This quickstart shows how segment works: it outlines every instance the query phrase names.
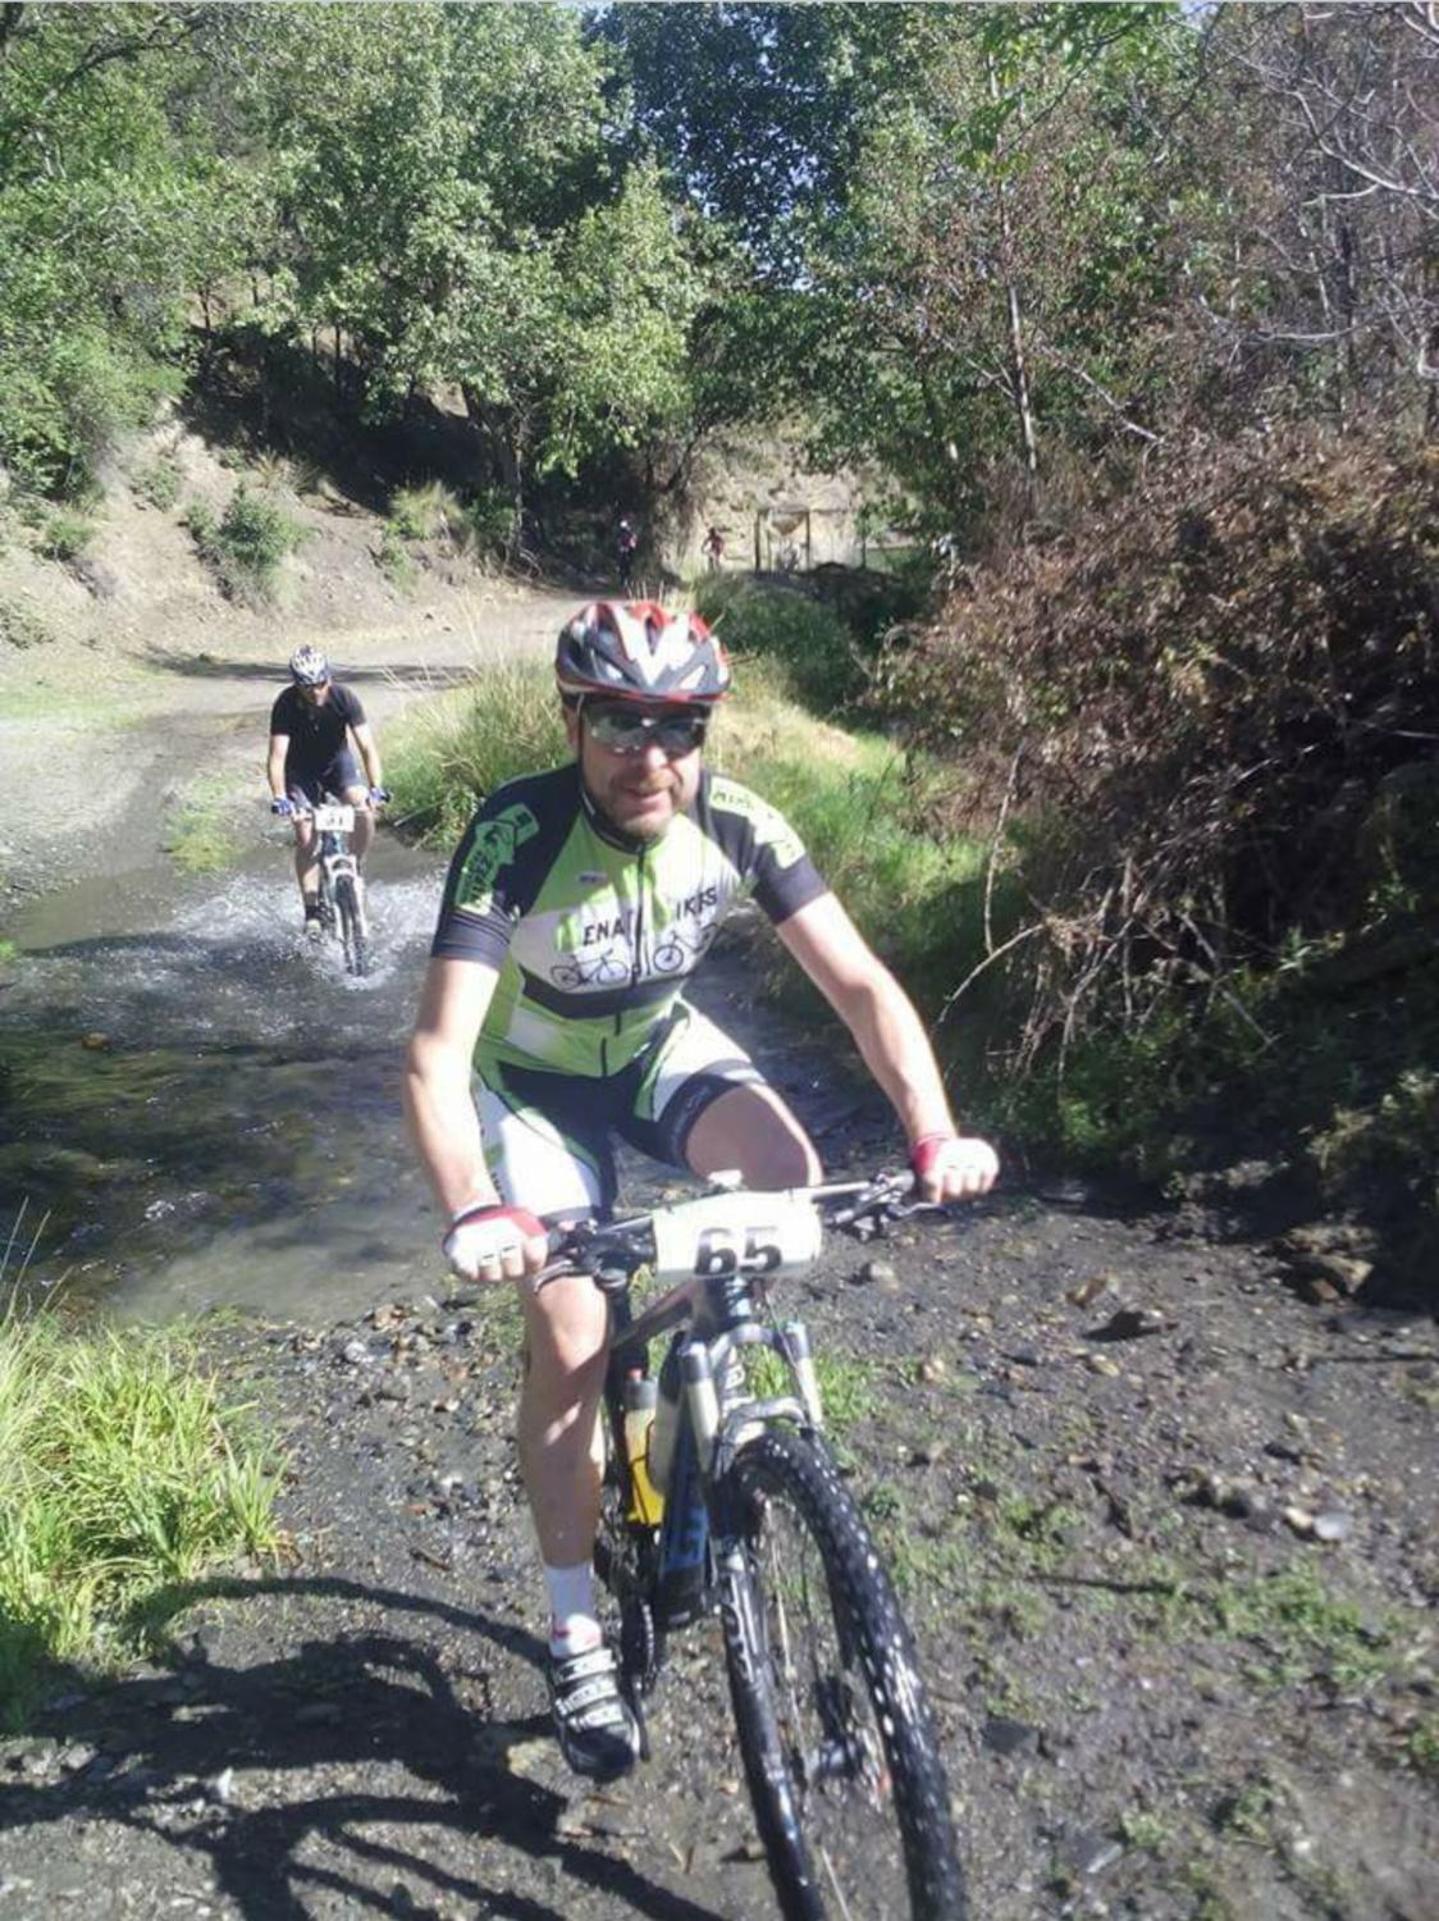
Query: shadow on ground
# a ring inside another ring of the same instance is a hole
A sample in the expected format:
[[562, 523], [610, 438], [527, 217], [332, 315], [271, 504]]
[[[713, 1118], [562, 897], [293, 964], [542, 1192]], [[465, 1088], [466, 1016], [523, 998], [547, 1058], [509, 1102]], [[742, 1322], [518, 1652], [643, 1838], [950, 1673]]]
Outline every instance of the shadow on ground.
[[[321, 1577], [196, 1584], [170, 1592], [158, 1610], [169, 1620], [198, 1602], [314, 1602], [381, 1608], [475, 1643], [450, 1675], [433, 1650], [402, 1633], [364, 1632], [302, 1642], [297, 1652], [244, 1666], [216, 1661], [198, 1635], [174, 1669], [93, 1691], [78, 1675], [64, 1673], [32, 1732], [64, 1745], [74, 1770], [53, 1782], [0, 1789], [0, 1835], [24, 1835], [28, 1846], [51, 1824], [120, 1823], [174, 1850], [173, 1885], [184, 1861], [202, 1860], [239, 1913], [263, 1921], [310, 1915], [316, 1894], [389, 1914], [434, 1912], [414, 1905], [413, 1888], [509, 1921], [559, 1921], [574, 1908], [545, 1898], [545, 1880], [567, 1882], [654, 1921], [718, 1921], [713, 1910], [657, 1885], [624, 1861], [556, 1831], [568, 1801], [511, 1766], [515, 1748], [548, 1736], [547, 1720], [497, 1721], [490, 1707], [490, 1651], [539, 1664], [540, 1642], [508, 1623], [410, 1593]], [[536, 1893], [510, 1888], [535, 1875]], [[397, 1769], [411, 1785], [393, 1792]]]

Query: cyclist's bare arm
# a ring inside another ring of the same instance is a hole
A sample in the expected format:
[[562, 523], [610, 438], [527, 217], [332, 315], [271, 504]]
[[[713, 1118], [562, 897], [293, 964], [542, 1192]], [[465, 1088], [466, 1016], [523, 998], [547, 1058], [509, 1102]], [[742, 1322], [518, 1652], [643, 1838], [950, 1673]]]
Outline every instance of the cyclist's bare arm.
[[289, 736], [282, 734], [271, 734], [267, 762], [267, 777], [272, 794], [276, 799], [286, 794], [285, 765], [290, 743]]
[[373, 789], [383, 787], [381, 760], [378, 745], [371, 726], [367, 721], [350, 728], [366, 773], [368, 786]]
[[408, 1050], [404, 1086], [404, 1104], [411, 1135], [439, 1204], [447, 1217], [472, 1204], [490, 1203], [499, 1200], [484, 1161], [479, 1122], [471, 1092], [472, 1053], [498, 981], [498, 970], [483, 963], [436, 958], [429, 963], [414, 1033]]
[[[888, 968], [871, 949], [835, 896], [827, 892], [780, 923], [776, 929], [783, 943], [849, 1029], [864, 1061], [895, 1109], [912, 1148], [923, 1141], [958, 1134], [929, 1038], [913, 1005]], [[992, 1187], [998, 1166], [991, 1151], [968, 1153], [963, 1170], [945, 1178], [933, 1197], [947, 1199], [969, 1198]]]

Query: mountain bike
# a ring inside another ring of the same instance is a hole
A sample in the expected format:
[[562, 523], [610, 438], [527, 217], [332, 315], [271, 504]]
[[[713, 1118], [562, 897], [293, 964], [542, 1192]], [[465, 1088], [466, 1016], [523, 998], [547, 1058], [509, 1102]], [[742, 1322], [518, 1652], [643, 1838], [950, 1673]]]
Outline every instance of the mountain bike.
[[317, 837], [320, 874], [318, 900], [321, 923], [326, 933], [340, 939], [347, 971], [358, 978], [367, 975], [370, 963], [369, 930], [357, 864], [350, 850], [349, 837], [354, 827], [356, 809], [350, 804], [326, 799], [310, 809]]
[[[539, 1285], [565, 1274], [588, 1274], [608, 1299], [611, 1340], [602, 1407], [607, 1453], [595, 1566], [617, 1609], [620, 1673], [649, 1757], [643, 1703], [660, 1678], [668, 1635], [716, 1611], [720, 1617], [733, 1714], [753, 1809], [785, 1921], [849, 1921], [858, 1916], [960, 1921], [966, 1906], [945, 1772], [910, 1633], [879, 1551], [825, 1441], [820, 1385], [805, 1325], [768, 1316], [769, 1284], [815, 1263], [827, 1228], [867, 1239], [928, 1205], [913, 1200], [913, 1177], [906, 1173], [774, 1193], [719, 1186], [702, 1197], [624, 1220], [557, 1231]], [[628, 1290], [642, 1268], [668, 1287], [636, 1314]], [[657, 1377], [648, 1368], [651, 1342], [669, 1339]]]

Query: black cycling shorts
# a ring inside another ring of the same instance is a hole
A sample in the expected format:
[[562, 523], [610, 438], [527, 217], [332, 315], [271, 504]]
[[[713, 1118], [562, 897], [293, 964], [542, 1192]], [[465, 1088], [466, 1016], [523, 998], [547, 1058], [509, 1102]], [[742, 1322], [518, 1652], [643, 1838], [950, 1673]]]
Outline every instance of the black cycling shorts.
[[286, 789], [290, 799], [298, 804], [317, 805], [329, 794], [342, 799], [347, 788], [367, 786], [353, 750], [346, 747], [340, 749], [328, 764], [318, 769], [295, 765], [287, 760], [285, 770]]

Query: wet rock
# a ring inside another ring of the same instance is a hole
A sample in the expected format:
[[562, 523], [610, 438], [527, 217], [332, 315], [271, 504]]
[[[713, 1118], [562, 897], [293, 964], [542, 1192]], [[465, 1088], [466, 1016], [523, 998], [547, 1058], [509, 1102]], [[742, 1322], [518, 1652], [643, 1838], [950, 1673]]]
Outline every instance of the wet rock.
[[1106, 1323], [1088, 1332], [1087, 1339], [1105, 1342], [1122, 1342], [1162, 1333], [1168, 1324], [1162, 1313], [1155, 1309], [1144, 1307], [1125, 1307], [1117, 1310]]
[[1253, 1483], [1241, 1478], [1222, 1475], [1209, 1469], [1179, 1473], [1171, 1482], [1180, 1499], [1192, 1505], [1209, 1509], [1265, 1527], [1269, 1523], [1272, 1511], [1268, 1496]]
[[83, 1742], [69, 1744], [56, 1755], [56, 1763], [62, 1772], [75, 1773], [87, 1768], [95, 1760], [98, 1751], [93, 1745]]
[[1088, 1278], [1066, 1291], [1066, 1299], [1073, 1305], [1080, 1308], [1087, 1308], [1113, 1285], [1113, 1278], [1107, 1274], [1098, 1274]]
[[1077, 1877], [1096, 1877], [1114, 1865], [1122, 1858], [1124, 1851], [1122, 1843], [1110, 1836], [1095, 1831], [1083, 1830], [1066, 1839], [1061, 1854], [1062, 1863]]
[[1270, 1246], [1285, 1268], [1285, 1278], [1303, 1297], [1316, 1302], [1328, 1302], [1360, 1294], [1374, 1271], [1375, 1241], [1367, 1231], [1347, 1223], [1322, 1221], [1296, 1226], [1278, 1237]]
[[106, 1051], [111, 1047], [112, 1043], [109, 1035], [98, 1031], [91, 1031], [81, 1037], [81, 1046], [90, 1051]]
[[57, 1766], [57, 1750], [54, 1744], [49, 1742], [38, 1742], [29, 1744], [11, 1752], [5, 1760], [8, 1770], [27, 1779], [37, 1780], [49, 1775]]
[[1040, 1740], [1040, 1731], [1033, 1726], [1002, 1716], [990, 1716], [981, 1730], [981, 1741], [988, 1750], [1001, 1756], [1030, 1755], [1037, 1753]]
[[1353, 1525], [1351, 1517], [1342, 1511], [1331, 1510], [1314, 1515], [1312, 1523], [1312, 1531], [1315, 1538], [1326, 1543], [1338, 1543], [1347, 1540], [1351, 1536]]
[[864, 1263], [854, 1278], [857, 1284], [875, 1285], [888, 1290], [896, 1288], [898, 1284], [897, 1271], [889, 1261], [874, 1259]]

